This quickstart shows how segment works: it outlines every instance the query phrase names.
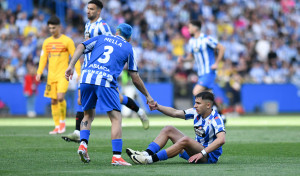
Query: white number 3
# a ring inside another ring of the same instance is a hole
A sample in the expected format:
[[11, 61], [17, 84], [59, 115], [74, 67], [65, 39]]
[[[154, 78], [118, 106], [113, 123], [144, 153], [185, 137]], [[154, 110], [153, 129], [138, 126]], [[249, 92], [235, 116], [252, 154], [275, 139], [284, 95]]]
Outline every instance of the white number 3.
[[106, 46], [105, 45], [104, 50], [108, 50], [104, 52], [102, 56], [104, 56], [104, 58], [100, 57], [99, 59], [98, 57], [98, 62], [103, 63], [107, 63], [109, 61], [110, 57], [110, 55], [113, 51], [113, 47], [111, 46]]

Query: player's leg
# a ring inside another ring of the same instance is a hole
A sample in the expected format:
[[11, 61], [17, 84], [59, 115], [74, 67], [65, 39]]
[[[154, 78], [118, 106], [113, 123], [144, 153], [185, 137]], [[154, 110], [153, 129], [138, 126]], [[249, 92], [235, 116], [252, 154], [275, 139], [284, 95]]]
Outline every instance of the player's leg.
[[[126, 152], [131, 159], [134, 160], [134, 158], [130, 155], [136, 155], [151, 156], [155, 154], [160, 151], [160, 149], [164, 147], [168, 141], [169, 139], [174, 143], [175, 143], [179, 140], [185, 136], [183, 133], [176, 128], [172, 126], [165, 126], [160, 132], [158, 136], [155, 138], [153, 142], [151, 142], [146, 150], [142, 152], [135, 151], [129, 148], [126, 149]], [[185, 151], [180, 151], [183, 152]]]
[[60, 115], [59, 111], [58, 100], [56, 99], [51, 99], [51, 111], [53, 119], [55, 126], [54, 130], [50, 131], [49, 134], [57, 134], [59, 130], [60, 122], [59, 123]]
[[80, 125], [82, 120], [84, 116], [84, 114], [81, 104], [80, 88], [79, 90], [78, 88], [78, 92], [77, 107], [77, 111], [75, 121], [76, 119], [76, 123], [74, 132], [69, 134], [65, 136], [62, 136], [62, 140], [63, 139], [68, 142], [72, 141], [73, 142], [80, 142]]
[[78, 152], [80, 158], [82, 162], [87, 163], [91, 162], [90, 161], [90, 159], [88, 155], [88, 151], [87, 149], [89, 140], [91, 125], [94, 119], [95, 113], [95, 109], [89, 109], [84, 111], [84, 117], [81, 123], [80, 128], [80, 145], [77, 152]]
[[120, 111], [121, 113], [121, 106], [119, 98], [119, 93], [117, 89], [115, 88], [110, 88], [99, 86], [98, 87], [97, 95], [99, 99], [99, 101], [98, 106], [100, 110], [106, 111], [110, 119], [111, 123], [111, 137], [112, 149], [113, 155], [111, 163], [113, 165], [126, 165], [124, 166], [132, 165], [123, 160], [121, 156], [123, 142], [122, 139], [122, 117]]
[[66, 126], [65, 122], [66, 116], [66, 105], [67, 107], [65, 99], [65, 93], [58, 93], [57, 95], [58, 99], [56, 100], [58, 100], [58, 104], [60, 116], [60, 120], [59, 121], [60, 123], [59, 128], [59, 132], [57, 133], [64, 133], [66, 130]]
[[129, 97], [125, 95], [123, 95], [119, 93], [119, 95], [120, 103], [124, 105], [133, 111], [137, 113], [142, 123], [143, 127], [145, 130], [149, 128], [149, 121], [147, 116], [144, 110], [137, 105], [134, 100]]
[[[190, 157], [191, 156], [195, 154], [200, 153], [204, 148], [202, 145], [193, 139], [190, 138], [186, 136], [185, 136], [181, 138], [177, 141], [177, 142], [168, 148], [164, 150], [162, 150], [155, 154], [151, 156], [137, 155], [132, 155], [132, 160], [137, 164], [150, 164], [154, 162], [166, 160], [175, 156], [179, 154], [184, 148]], [[201, 163], [206, 163], [207, 161], [207, 156], [206, 156], [198, 161]]]
[[195, 96], [200, 93], [206, 90], [207, 88], [201, 85], [197, 84], [196, 84], [193, 90], [193, 95]]
[[108, 112], [107, 113], [111, 122], [111, 139], [113, 156], [112, 159], [112, 165], [121, 165], [130, 166], [131, 164], [126, 162], [121, 156], [122, 152], [123, 141], [122, 140], [122, 119], [121, 114], [119, 111], [113, 110]]
[[60, 116], [58, 103], [57, 96], [57, 83], [53, 83], [47, 82], [46, 88], [44, 94], [45, 97], [51, 98], [51, 112], [55, 126], [54, 130], [50, 131], [49, 134], [57, 134], [59, 129], [59, 120]]
[[59, 133], [64, 133], [66, 130], [66, 126], [65, 122], [66, 116], [66, 111], [67, 103], [66, 105], [65, 95], [67, 91], [69, 83], [65, 78], [62, 78], [58, 80], [57, 87], [57, 95], [58, 103], [60, 111], [60, 124]]
[[90, 158], [89, 158], [87, 149], [89, 140], [91, 125], [95, 115], [95, 108], [97, 100], [97, 94], [96, 94], [98, 86], [86, 84], [82, 84], [80, 85], [81, 91], [81, 101], [84, 112], [84, 117], [80, 125], [80, 145], [78, 149], [78, 153], [82, 162], [86, 163], [90, 162]]

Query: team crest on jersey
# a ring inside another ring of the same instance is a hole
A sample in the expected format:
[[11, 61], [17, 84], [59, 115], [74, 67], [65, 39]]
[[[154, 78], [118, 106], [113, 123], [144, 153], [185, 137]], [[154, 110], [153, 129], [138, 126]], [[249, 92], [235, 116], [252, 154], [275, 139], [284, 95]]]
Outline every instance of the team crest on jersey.
[[196, 47], [197, 48], [193, 48], [194, 53], [195, 52], [199, 52], [200, 49]]
[[56, 49], [55, 45], [52, 45], [52, 49]]

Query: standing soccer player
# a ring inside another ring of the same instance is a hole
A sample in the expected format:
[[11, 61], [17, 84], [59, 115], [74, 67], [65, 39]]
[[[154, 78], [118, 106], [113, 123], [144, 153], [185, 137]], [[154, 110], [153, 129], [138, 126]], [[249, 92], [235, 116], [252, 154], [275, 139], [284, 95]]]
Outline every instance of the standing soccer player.
[[[100, 16], [103, 6], [102, 2], [98, 0], [92, 0], [88, 2], [87, 11], [87, 16], [89, 20], [86, 24], [85, 27], [85, 41], [91, 38], [101, 35], [111, 36], [112, 34], [109, 26]], [[121, 103], [137, 113], [143, 125], [144, 129], [148, 129], [149, 127], [149, 121], [147, 116], [144, 110], [137, 105], [134, 100], [129, 97], [125, 96], [126, 95], [119, 94], [120, 101]], [[78, 89], [78, 99], [79, 97], [78, 104], [80, 105], [77, 110], [76, 119], [76, 126], [74, 132], [65, 136], [61, 136], [64, 140], [69, 141], [79, 142], [80, 136], [80, 124], [83, 118], [83, 111], [81, 106], [80, 93], [80, 86]], [[91, 54], [92, 53], [88, 53], [84, 55], [84, 62], [82, 68], [86, 67], [89, 60], [90, 60]]]
[[[195, 60], [198, 69], [197, 72], [199, 79], [193, 90], [193, 95], [195, 96], [200, 93], [206, 90], [211, 90], [213, 86], [214, 82], [216, 78], [216, 71], [218, 64], [222, 59], [224, 55], [225, 49], [217, 40], [205, 34], [201, 33], [201, 22], [196, 20], [192, 20], [188, 25], [189, 34], [193, 37], [189, 41], [188, 45], [189, 49], [187, 57], [184, 59], [180, 56], [178, 60], [179, 62], [186, 61], [191, 61]], [[218, 53], [216, 59], [214, 53], [216, 49]]]
[[137, 71], [136, 55], [130, 43], [129, 43], [132, 31], [132, 27], [130, 25], [123, 23], [118, 26], [116, 36], [107, 36], [101, 35], [92, 38], [84, 42], [77, 47], [69, 67], [66, 71], [65, 75], [67, 79], [71, 79], [74, 71], [74, 66], [77, 61], [83, 52], [92, 54], [82, 71], [80, 84], [81, 92], [81, 101], [84, 112], [84, 117], [80, 126], [80, 145], [78, 149], [78, 153], [82, 161], [86, 163], [90, 161], [87, 151], [87, 147], [89, 140], [91, 125], [95, 115], [95, 109], [97, 100], [100, 101], [98, 105], [102, 111], [106, 111], [111, 121], [111, 139], [113, 155], [111, 164], [116, 165], [131, 165], [122, 159], [121, 155], [122, 149], [122, 119], [120, 111], [121, 110], [120, 105], [117, 78], [123, 69], [124, 65], [128, 62], [128, 70], [134, 84], [145, 96], [147, 100], [147, 103], [154, 105], [154, 101], [145, 87], [143, 82], [139, 76]]
[[[36, 80], [40, 81], [43, 71], [48, 61], [48, 68], [47, 85], [45, 91], [44, 96], [51, 98], [51, 109], [53, 118], [55, 125], [54, 130], [48, 133], [51, 134], [64, 133], [66, 129], [65, 121], [66, 115], [66, 107], [65, 94], [68, 88], [68, 82], [64, 76], [64, 72], [68, 67], [69, 59], [70, 55], [73, 56], [75, 50], [75, 46], [73, 40], [61, 33], [60, 21], [58, 17], [52, 16], [49, 20], [47, 24], [50, 32], [52, 36], [46, 39], [43, 44], [42, 49], [39, 65], [37, 72]], [[76, 65], [76, 71], [80, 76], [80, 64], [79, 61]]]
[[[193, 90], [193, 95], [195, 96], [200, 93], [204, 91], [211, 91], [213, 87], [216, 77], [216, 71], [218, 64], [222, 59], [224, 55], [225, 50], [224, 46], [211, 36], [201, 33], [201, 28], [202, 24], [201, 21], [193, 20], [189, 22], [188, 27], [189, 32], [192, 37], [189, 41], [188, 46], [189, 49], [187, 57], [184, 59], [181, 57], [177, 58], [179, 62], [186, 61], [191, 61], [195, 60], [197, 67], [198, 81]], [[225, 116], [221, 115], [224, 121], [225, 123]], [[217, 51], [217, 57], [215, 57], [215, 51]], [[214, 109], [217, 108], [215, 103]]]

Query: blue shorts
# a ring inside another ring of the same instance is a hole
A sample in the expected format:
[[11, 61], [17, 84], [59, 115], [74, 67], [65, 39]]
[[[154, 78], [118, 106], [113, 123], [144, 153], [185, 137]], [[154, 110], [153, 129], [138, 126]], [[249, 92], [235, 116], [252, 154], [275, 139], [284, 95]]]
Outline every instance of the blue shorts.
[[204, 74], [206, 75], [199, 76], [197, 84], [207, 88], [210, 89], [212, 89], [215, 82], [216, 77], [216, 73], [215, 72], [211, 72], [208, 74]]
[[77, 102], [76, 104], [76, 111], [79, 112], [83, 112], [83, 108], [81, 104], [80, 106]]
[[121, 111], [121, 107], [119, 97], [119, 93], [116, 88], [112, 88], [106, 87], [90, 84], [80, 84], [81, 94], [81, 101], [83, 109], [84, 110], [95, 109], [97, 101], [98, 99], [98, 107], [99, 107], [101, 111], [106, 111], [106, 112], [114, 110]]

